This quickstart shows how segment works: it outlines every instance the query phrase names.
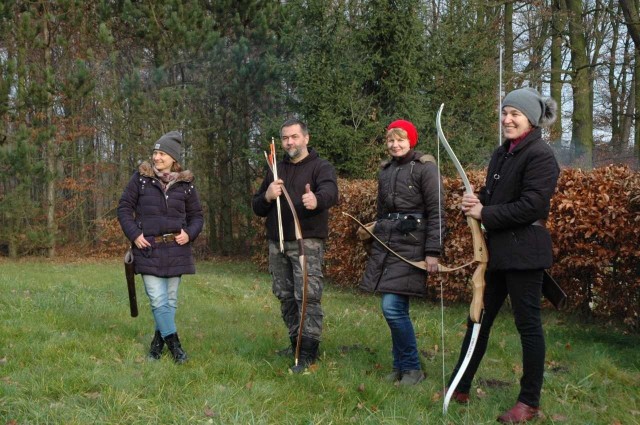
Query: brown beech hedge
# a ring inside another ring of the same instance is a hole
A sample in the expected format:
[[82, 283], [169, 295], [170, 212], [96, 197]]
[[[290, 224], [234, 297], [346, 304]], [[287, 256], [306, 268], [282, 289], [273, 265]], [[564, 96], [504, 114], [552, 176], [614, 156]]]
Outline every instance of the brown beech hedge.
[[[640, 328], [640, 173], [631, 171], [627, 166], [609, 166], [587, 171], [576, 169], [564, 169], [561, 173], [557, 191], [552, 201], [550, 217], [547, 224], [553, 236], [555, 265], [549, 270], [568, 295], [568, 310], [585, 312], [593, 316], [621, 319], [631, 327]], [[357, 224], [341, 213], [348, 212], [364, 223], [374, 220], [377, 183], [373, 180], [349, 180], [339, 179], [340, 203], [331, 210], [325, 265], [325, 274], [333, 284], [344, 287], [356, 287], [363, 273], [367, 255], [356, 236]], [[469, 262], [473, 258], [470, 231], [459, 206], [463, 188], [460, 178], [443, 178], [446, 194], [447, 236], [445, 240], [445, 254], [441, 260], [444, 265], [455, 266]], [[431, 275], [426, 281], [432, 301], [440, 299], [441, 285], [444, 302], [468, 302], [470, 298], [469, 282], [475, 265], [454, 272]], [[267, 260], [262, 219], [255, 219], [256, 233], [253, 260], [266, 270]], [[485, 171], [469, 171], [469, 178], [475, 187], [481, 187]]]

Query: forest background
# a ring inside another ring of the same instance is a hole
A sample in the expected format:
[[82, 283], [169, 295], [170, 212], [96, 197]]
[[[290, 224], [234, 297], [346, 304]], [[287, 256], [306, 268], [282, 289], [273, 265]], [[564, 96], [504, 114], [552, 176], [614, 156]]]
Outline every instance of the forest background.
[[[335, 165], [342, 179], [372, 179], [385, 152], [381, 137], [388, 122], [399, 117], [414, 121], [421, 135], [420, 150], [436, 153], [435, 112], [445, 102], [443, 123], [447, 136], [465, 167], [481, 170], [498, 143], [499, 97], [513, 88], [529, 85], [558, 100], [563, 114], [547, 135], [564, 168], [590, 170], [613, 162], [637, 171], [640, 155], [640, 121], [637, 107], [640, 103], [640, 24], [637, 1], [551, 0], [538, 1], [420, 0], [163, 1], [40, 1], [8, 0], [0, 3], [0, 252], [9, 256], [79, 254], [83, 256], [120, 253], [127, 245], [114, 217], [120, 193], [141, 160], [149, 159], [153, 142], [165, 132], [176, 129], [184, 134], [185, 166], [193, 171], [206, 212], [206, 226], [198, 246], [200, 255], [245, 255], [256, 232], [249, 200], [265, 171], [264, 151], [286, 117], [298, 116], [309, 124], [312, 146]], [[444, 175], [455, 176], [445, 158], [441, 165]]]

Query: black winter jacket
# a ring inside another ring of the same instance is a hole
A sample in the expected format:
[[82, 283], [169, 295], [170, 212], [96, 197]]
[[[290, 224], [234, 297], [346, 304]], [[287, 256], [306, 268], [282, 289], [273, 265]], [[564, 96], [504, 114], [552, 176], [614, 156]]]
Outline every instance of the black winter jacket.
[[[195, 273], [195, 262], [193, 258], [191, 246], [201, 232], [203, 225], [203, 214], [197, 193], [192, 182], [194, 178], [190, 171], [181, 172], [176, 182], [172, 184], [165, 194], [160, 182], [154, 173], [152, 167], [148, 162], [144, 162], [134, 174], [122, 194], [118, 207], [118, 219], [127, 238], [132, 242], [142, 233], [151, 244], [151, 248], [140, 250], [132, 243], [135, 265], [135, 273], [140, 274], [148, 274], [160, 277], [171, 277]], [[190, 242], [185, 245], [178, 245], [175, 241], [157, 244], [153, 237], [171, 233], [178, 233], [183, 229], [189, 236]]]
[[[285, 156], [284, 160], [277, 163], [278, 177], [284, 181], [284, 185], [291, 198], [301, 223], [303, 238], [316, 238], [325, 239], [328, 235], [328, 209], [338, 202], [338, 189], [335, 169], [327, 160], [321, 159], [313, 148], [309, 148], [309, 155], [297, 163], [291, 162], [289, 157]], [[267, 202], [264, 196], [269, 186], [274, 181], [272, 172], [269, 170], [258, 191], [252, 198], [252, 207], [255, 214], [261, 217], [267, 217], [266, 224], [267, 238], [274, 241], [279, 241], [278, 231], [276, 202]], [[288, 241], [296, 240], [293, 216], [284, 196], [280, 200], [284, 239]], [[305, 192], [305, 185], [310, 183], [310, 188], [317, 198], [317, 207], [313, 210], [307, 210], [302, 203], [302, 196]]]
[[555, 191], [560, 169], [550, 146], [541, 139], [541, 128], [534, 128], [509, 154], [508, 150], [511, 142], [507, 141], [493, 153], [488, 169], [485, 186], [479, 191], [479, 198], [483, 205], [482, 214], [482, 223], [485, 228], [489, 255], [488, 270], [521, 270], [549, 268], [552, 264], [552, 245], [550, 233], [544, 225], [549, 214], [551, 198]]
[[[437, 257], [441, 255], [445, 224], [444, 207], [444, 194], [442, 185], [438, 177], [438, 170], [432, 156], [411, 150], [408, 155], [399, 161], [394, 159], [383, 163], [378, 179], [377, 218], [374, 234], [400, 255], [412, 261], [424, 261], [427, 255]], [[374, 240], [360, 288], [369, 292], [394, 293], [415, 296], [426, 296], [426, 272], [403, 262]], [[406, 233], [401, 230], [402, 220], [389, 220], [384, 217], [389, 213], [417, 213], [423, 215], [412, 223], [416, 228]]]

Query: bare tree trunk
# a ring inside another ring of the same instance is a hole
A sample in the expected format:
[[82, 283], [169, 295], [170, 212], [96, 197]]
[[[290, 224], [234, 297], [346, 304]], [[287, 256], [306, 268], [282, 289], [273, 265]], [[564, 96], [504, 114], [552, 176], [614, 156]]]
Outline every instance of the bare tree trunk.
[[625, 19], [625, 23], [633, 40], [636, 47], [636, 51], [640, 49], [640, 22], [638, 12], [638, 0], [619, 0], [619, 3], [622, 9]]
[[586, 168], [593, 168], [593, 129], [591, 81], [590, 65], [587, 55], [587, 46], [584, 27], [582, 21], [582, 0], [566, 0], [569, 16], [569, 36], [571, 47], [573, 103], [573, 121], [571, 145], [574, 159], [582, 166]]
[[[640, 78], [637, 77], [640, 75], [640, 18], [638, 14], [639, 4], [638, 0], [619, 0], [625, 19], [625, 23], [632, 38], [635, 46], [634, 91], [635, 102], [636, 108], [640, 103]], [[640, 166], [640, 131], [639, 114], [634, 110], [635, 127], [634, 144], [634, 153], [636, 160], [637, 167]]]
[[[611, 145], [612, 153], [620, 152], [621, 146], [623, 145], [622, 132], [622, 127], [623, 121], [621, 118], [621, 111], [624, 111], [624, 105], [623, 101], [625, 94], [624, 85], [619, 84], [616, 80], [616, 69], [620, 66], [617, 64], [609, 64], [608, 68], [608, 84], [609, 94], [611, 101], [611, 116], [610, 120], [611, 130]], [[619, 34], [619, 23], [614, 19], [612, 19], [612, 32], [611, 51], [617, 50], [620, 37]], [[626, 67], [622, 65], [622, 74], [624, 77]], [[624, 54], [625, 62], [627, 56]], [[621, 80], [625, 81], [623, 76]]]
[[621, 140], [624, 141], [623, 148], [628, 144], [631, 134], [631, 129], [633, 125], [634, 121], [634, 114], [636, 102], [636, 78], [637, 80], [635, 69], [632, 79], [629, 96], [626, 105], [624, 109], [625, 111], [622, 117], [621, 132]]
[[638, 113], [638, 105], [640, 105], [640, 78], [638, 78], [640, 75], [640, 51], [637, 44], [636, 46], [635, 53], [634, 82], [634, 96], [635, 104], [636, 108], [633, 110], [634, 114], [635, 123], [634, 132], [634, 154], [636, 161], [636, 169], [640, 168], [640, 117]]
[[[46, 192], [47, 229], [48, 237], [48, 255], [51, 259], [55, 256], [56, 244], [56, 236], [57, 228], [55, 218], [55, 184], [57, 171], [56, 160], [56, 151], [55, 134], [52, 133], [47, 135], [46, 150], [47, 177]], [[48, 73], [51, 68], [52, 61], [51, 44], [49, 29], [48, 14], [45, 8], [43, 15], [44, 61], [44, 66], [45, 80], [44, 84], [48, 84]], [[48, 90], [46, 109], [47, 132], [50, 133], [53, 123], [52, 93]]]
[[567, 7], [560, 4], [564, 4], [564, 0], [554, 0], [552, 8], [551, 53], [550, 96], [556, 101], [559, 106], [559, 111], [558, 118], [550, 130], [550, 136], [552, 143], [560, 145], [562, 141], [562, 116], [561, 112], [562, 98], [562, 85], [563, 87], [562, 75], [563, 71], [562, 66], [562, 51], [563, 35], [566, 25], [566, 18], [562, 12]]

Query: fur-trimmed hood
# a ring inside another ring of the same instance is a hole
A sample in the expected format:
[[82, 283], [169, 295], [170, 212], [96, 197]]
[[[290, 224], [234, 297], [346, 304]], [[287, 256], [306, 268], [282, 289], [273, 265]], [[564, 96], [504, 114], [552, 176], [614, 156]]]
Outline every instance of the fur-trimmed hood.
[[[138, 172], [143, 176], [151, 178], [157, 178], [153, 170], [153, 166], [147, 161], [143, 161], [138, 168]], [[176, 181], [180, 182], [180, 181], [189, 183], [193, 181], [195, 177], [194, 177], [193, 173], [189, 170], [185, 170], [180, 172], [179, 171]]]

